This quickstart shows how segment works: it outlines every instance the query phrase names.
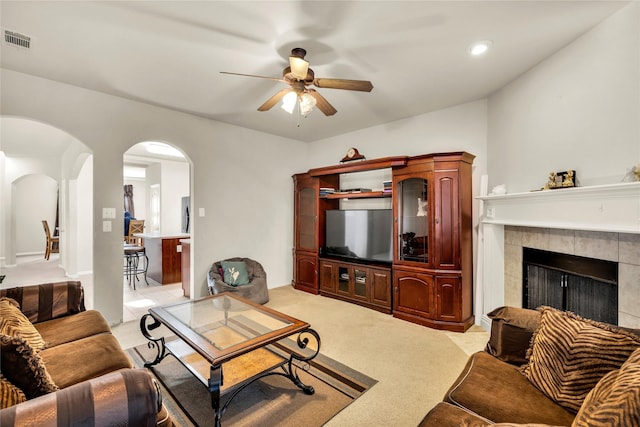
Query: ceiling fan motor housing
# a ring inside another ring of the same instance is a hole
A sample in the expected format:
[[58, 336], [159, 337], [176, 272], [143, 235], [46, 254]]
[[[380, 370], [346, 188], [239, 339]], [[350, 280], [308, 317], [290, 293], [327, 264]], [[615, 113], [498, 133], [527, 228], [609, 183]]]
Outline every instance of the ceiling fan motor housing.
[[292, 84], [297, 81], [301, 81], [307, 84], [312, 84], [314, 80], [315, 76], [313, 71], [310, 67], [307, 71], [307, 74], [305, 80], [297, 79], [291, 71], [291, 67], [287, 66], [287, 67], [283, 69], [283, 78], [288, 84]]
[[305, 49], [297, 47], [298, 48], [293, 48], [291, 52], [291, 56], [296, 57], [303, 59], [306, 55], [306, 53], [307, 53]]

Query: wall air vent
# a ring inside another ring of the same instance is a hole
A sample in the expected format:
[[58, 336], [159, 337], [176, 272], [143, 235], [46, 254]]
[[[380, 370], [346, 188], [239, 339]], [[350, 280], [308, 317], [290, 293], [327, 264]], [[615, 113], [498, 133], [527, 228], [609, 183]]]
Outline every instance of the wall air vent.
[[4, 29], [4, 42], [10, 45], [28, 49], [30, 49], [31, 37], [12, 31]]

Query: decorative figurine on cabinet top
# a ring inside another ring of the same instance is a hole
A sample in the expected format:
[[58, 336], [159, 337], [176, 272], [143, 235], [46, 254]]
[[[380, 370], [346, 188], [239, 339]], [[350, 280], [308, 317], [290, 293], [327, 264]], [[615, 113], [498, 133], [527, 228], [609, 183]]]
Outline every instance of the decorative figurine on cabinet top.
[[345, 156], [341, 161], [342, 162], [346, 162], [356, 160], [364, 159], [365, 157], [364, 155], [360, 154], [356, 148], [350, 147], [352, 148], [349, 148]]

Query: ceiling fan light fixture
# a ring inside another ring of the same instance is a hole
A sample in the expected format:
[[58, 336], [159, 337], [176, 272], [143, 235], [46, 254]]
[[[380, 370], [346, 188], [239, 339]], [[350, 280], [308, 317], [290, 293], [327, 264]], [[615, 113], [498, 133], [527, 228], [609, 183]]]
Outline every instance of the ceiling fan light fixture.
[[314, 110], [313, 109], [316, 105], [317, 101], [313, 96], [306, 92], [300, 96], [300, 112], [304, 117]]
[[292, 91], [283, 96], [281, 108], [290, 114], [292, 114], [296, 104], [297, 100], [297, 95], [296, 93]]

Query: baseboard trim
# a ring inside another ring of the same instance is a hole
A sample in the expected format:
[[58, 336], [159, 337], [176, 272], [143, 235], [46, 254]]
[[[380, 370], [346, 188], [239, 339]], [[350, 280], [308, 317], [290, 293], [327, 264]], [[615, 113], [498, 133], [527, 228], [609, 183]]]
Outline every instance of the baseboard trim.
[[481, 325], [484, 330], [489, 331], [491, 330], [491, 326], [492, 320], [485, 314], [484, 313], [481, 317]]

